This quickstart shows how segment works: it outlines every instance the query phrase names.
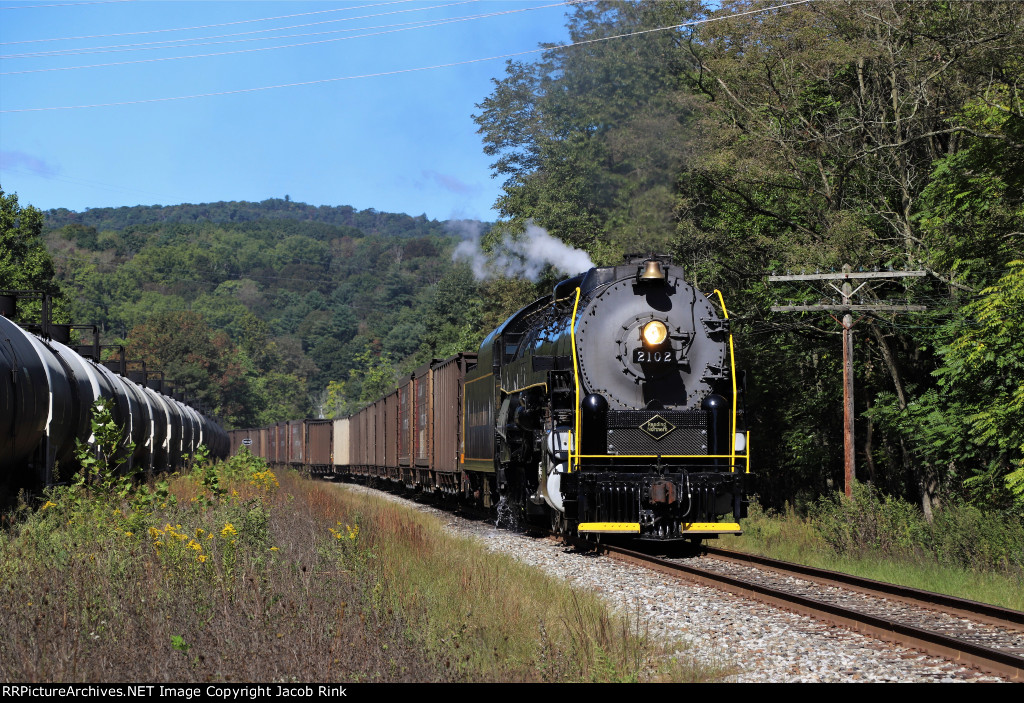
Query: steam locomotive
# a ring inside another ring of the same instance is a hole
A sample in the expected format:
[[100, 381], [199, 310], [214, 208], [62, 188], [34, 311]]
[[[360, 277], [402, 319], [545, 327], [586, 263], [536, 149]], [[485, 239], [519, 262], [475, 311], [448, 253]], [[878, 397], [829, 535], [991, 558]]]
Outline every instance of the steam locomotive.
[[486, 337], [478, 351], [431, 362], [402, 379], [396, 390], [350, 417], [336, 420], [299, 420], [230, 433], [233, 451], [244, 447], [276, 464], [304, 467], [316, 475], [371, 477], [419, 491], [456, 495], [486, 507], [503, 504], [529, 521], [548, 522], [557, 532], [587, 535], [628, 534], [644, 539], [694, 539], [741, 532], [738, 521], [745, 513], [744, 486], [749, 477], [749, 435], [743, 423], [742, 388], [737, 386], [728, 316], [720, 293], [714, 301], [696, 290], [665, 257], [637, 257], [617, 266], [595, 268], [557, 284], [551, 293], [518, 311]]
[[732, 342], [723, 301], [721, 318], [708, 298], [687, 283], [665, 259], [651, 257], [612, 267], [596, 268], [557, 284], [552, 293], [517, 312], [483, 341], [475, 370], [466, 375], [466, 469], [494, 472], [498, 492], [525, 506], [527, 514], [547, 513], [556, 532], [629, 533], [648, 538], [678, 538], [740, 532], [738, 522], [719, 523], [719, 517], [731, 512], [736, 520], [744, 515], [744, 480], [749, 468], [732, 355]]
[[[0, 502], [12, 499], [20, 489], [34, 489], [68, 480], [75, 470], [76, 444], [95, 445], [91, 429], [91, 412], [97, 400], [106, 399], [114, 422], [123, 429], [123, 440], [114, 457], [123, 461], [121, 471], [151, 474], [180, 468], [201, 444], [207, 446], [212, 457], [226, 456], [229, 448], [227, 433], [214, 421], [180, 400], [160, 392], [161, 382], [135, 381], [85, 357], [52, 336], [35, 335], [0, 314]], [[46, 329], [59, 329], [64, 326], [45, 324]]]

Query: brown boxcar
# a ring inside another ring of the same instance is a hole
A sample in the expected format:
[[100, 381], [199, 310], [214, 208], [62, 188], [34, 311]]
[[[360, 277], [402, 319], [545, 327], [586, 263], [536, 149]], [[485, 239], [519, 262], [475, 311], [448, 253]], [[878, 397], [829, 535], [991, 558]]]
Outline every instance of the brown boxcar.
[[364, 474], [370, 475], [374, 475], [375, 455], [376, 414], [374, 405], [372, 404], [364, 408], [362, 412], [363, 418], [363, 456]]
[[269, 433], [269, 429], [265, 427], [259, 429], [258, 434], [259, 434], [258, 447], [258, 455], [263, 458], [266, 459], [268, 455]]
[[413, 429], [412, 433], [413, 453], [413, 468], [412, 473], [415, 478], [414, 482], [406, 482], [410, 485], [433, 487], [434, 479], [430, 471], [433, 467], [430, 450], [433, 445], [433, 415], [430, 409], [433, 402], [433, 394], [431, 389], [433, 385], [433, 365], [440, 359], [432, 359], [413, 371]]
[[349, 434], [350, 447], [349, 454], [350, 464], [353, 468], [354, 472], [361, 474], [365, 465], [366, 449], [366, 416], [365, 409], [350, 417]]
[[274, 426], [277, 440], [277, 451], [275, 461], [278, 464], [288, 464], [288, 458], [289, 441], [288, 432], [288, 425], [287, 421], [279, 422]]
[[432, 466], [437, 472], [455, 473], [460, 471], [460, 453], [462, 445], [462, 406], [461, 397], [462, 385], [467, 369], [475, 366], [477, 354], [473, 353], [461, 353], [447, 359], [436, 362], [433, 366], [432, 375], [432, 404], [433, 426]]
[[272, 425], [267, 428], [267, 440], [264, 457], [272, 465], [276, 463], [277, 459], [277, 441], [276, 426]]
[[228, 432], [230, 450], [228, 451], [232, 457], [239, 452], [242, 445], [241, 441], [246, 435], [247, 430], [232, 430]]
[[305, 462], [310, 468], [310, 472], [315, 475], [324, 475], [333, 472], [332, 446], [334, 425], [332, 420], [324, 419], [305, 420]]
[[341, 418], [333, 421], [333, 464], [337, 467], [347, 467], [353, 463], [351, 457], [351, 428], [355, 421], [354, 418]]
[[373, 440], [373, 456], [372, 463], [375, 468], [374, 474], [380, 476], [386, 475], [384, 469], [386, 466], [385, 450], [387, 438], [386, 411], [385, 403], [384, 399], [380, 399], [372, 405], [373, 422], [374, 426]]
[[440, 361], [435, 359], [417, 369], [413, 374], [412, 411], [412, 444], [413, 458], [415, 466], [428, 469], [433, 467], [431, 451], [433, 423], [432, 408], [432, 366]]
[[386, 428], [385, 451], [385, 465], [388, 470], [387, 473], [390, 478], [395, 479], [399, 476], [398, 470], [399, 428], [399, 394], [397, 390], [384, 398]]
[[288, 445], [288, 456], [287, 463], [294, 465], [303, 465], [305, 462], [305, 441], [304, 420], [287, 421]]
[[373, 405], [369, 405], [360, 412], [361, 418], [362, 438], [362, 451], [361, 462], [364, 468], [363, 475], [371, 475], [371, 468], [374, 464], [374, 424], [375, 417]]
[[401, 381], [397, 391], [398, 397], [398, 416], [397, 420], [398, 430], [398, 464], [403, 467], [410, 466], [412, 458], [411, 446], [412, 432], [412, 377], [408, 376]]

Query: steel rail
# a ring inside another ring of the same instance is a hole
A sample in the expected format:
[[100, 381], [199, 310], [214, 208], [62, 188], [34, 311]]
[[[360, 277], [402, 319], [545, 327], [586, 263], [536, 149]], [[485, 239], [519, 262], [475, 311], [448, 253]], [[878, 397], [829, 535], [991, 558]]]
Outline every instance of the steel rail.
[[593, 545], [600, 551], [621, 560], [645, 566], [666, 574], [671, 575], [814, 617], [879, 639], [900, 644], [971, 667], [998, 675], [1012, 681], [1024, 681], [1024, 657], [1007, 652], [976, 644], [886, 618], [876, 616], [742, 579], [612, 545]]
[[771, 569], [783, 574], [795, 576], [818, 583], [850, 589], [870, 595], [884, 597], [912, 605], [1024, 632], [1024, 612], [952, 596], [874, 580], [820, 568], [783, 561], [767, 557], [707, 546], [702, 548], [707, 555], [720, 560], [743, 564], [752, 564]]

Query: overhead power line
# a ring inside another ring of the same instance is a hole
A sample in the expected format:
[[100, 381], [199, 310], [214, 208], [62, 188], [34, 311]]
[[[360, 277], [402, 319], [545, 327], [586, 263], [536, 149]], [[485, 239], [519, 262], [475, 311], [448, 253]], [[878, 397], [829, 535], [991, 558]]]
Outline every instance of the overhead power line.
[[[5, 60], [28, 58], [42, 58], [90, 54], [179, 48], [246, 41], [264, 41], [303, 36], [314, 36], [318, 33], [251, 37], [255, 34], [263, 34], [361, 20], [436, 9], [441, 9], [478, 2], [480, 0], [459, 0], [461, 1], [410, 10], [403, 10], [353, 17], [327, 20], [247, 31], [190, 38], [184, 38], [135, 43], [65, 49], [44, 50], [19, 54], [0, 55], [0, 59]], [[368, 29], [416, 24], [416, 21], [377, 27], [367, 27], [333, 30], [334, 33], [360, 31]], [[229, 39], [234, 37], [250, 37], [247, 39]], [[226, 41], [211, 41], [225, 38]], [[417, 20], [423, 22], [437, 20]]]
[[303, 42], [269, 47], [262, 47], [204, 54], [186, 55], [87, 65], [30, 69], [16, 71], [0, 72], [0, 76], [23, 75], [27, 74], [131, 65], [171, 61], [184, 59], [209, 58], [317, 45], [390, 34], [424, 28], [429, 28], [461, 22], [563, 6], [571, 3], [559, 2], [552, 4], [458, 18], [448, 18], [433, 20], [427, 20], [415, 26], [390, 29], [364, 34]]
[[[7, 42], [0, 42], [0, 45], [9, 45], [57, 41], [64, 41], [150, 34], [180, 31], [191, 31], [221, 27], [299, 17], [356, 10], [411, 2], [414, 0], [394, 0], [386, 2], [350, 7], [291, 14], [273, 17], [268, 17], [189, 27], [170, 28], [109, 34], [89, 35], [70, 37], [38, 39]], [[106, 0], [110, 2], [124, 2], [136, 0]], [[17, 7], [8, 7], [3, 9], [20, 9]], [[35, 6], [39, 7], [53, 7], [51, 6]]]
[[180, 96], [103, 103], [0, 110], [1, 114], [109, 107], [165, 102], [258, 92], [285, 88], [317, 85], [335, 82], [384, 77], [439, 69], [512, 58], [550, 51], [592, 44], [704, 24], [773, 11], [808, 3], [814, 0], [794, 0], [793, 2], [727, 15], [610, 36], [557, 45], [486, 57], [411, 68], [323, 79], [318, 79], [266, 86], [228, 90]]
[[32, 5], [17, 5], [0, 7], [0, 11], [5, 10], [16, 10], [63, 7], [70, 7], [103, 4], [111, 4], [138, 1], [136, 0], [93, 0], [91, 1], [75, 2], [54, 4]]

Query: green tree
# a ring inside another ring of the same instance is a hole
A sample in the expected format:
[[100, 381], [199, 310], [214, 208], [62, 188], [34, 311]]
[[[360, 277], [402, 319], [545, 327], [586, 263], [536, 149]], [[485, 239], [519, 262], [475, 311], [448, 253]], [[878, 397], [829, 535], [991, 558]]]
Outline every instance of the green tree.
[[536, 63], [508, 62], [506, 78], [495, 81], [495, 91], [479, 105], [475, 119], [484, 138], [484, 152], [497, 158], [492, 167], [496, 176], [505, 177], [504, 190], [496, 205], [503, 216], [521, 223], [531, 219], [567, 243], [586, 250], [601, 263], [617, 262], [625, 251], [667, 248], [673, 228], [673, 185], [686, 148], [688, 108], [679, 91], [681, 67], [677, 32], [657, 32], [605, 41], [600, 40], [692, 19], [700, 6], [694, 2], [601, 2], [574, 5], [567, 24], [571, 40], [583, 44], [569, 48], [550, 47]]
[[[1000, 493], [1008, 493], [1015, 497], [1024, 517], [1024, 424], [1020, 421], [1024, 414], [1024, 260], [1009, 262], [1009, 271], [993, 285], [983, 290], [979, 299], [966, 306], [963, 313], [977, 325], [968, 328], [950, 344], [941, 350], [944, 364], [936, 373], [947, 403], [954, 417], [964, 418], [970, 431], [959, 435], [960, 461], [973, 463], [973, 475], [966, 483], [981, 494], [986, 503]], [[968, 443], [962, 443], [965, 433]]]
[[[0, 188], [0, 289], [17, 290], [40, 290], [53, 296], [60, 310], [63, 306], [60, 289], [55, 279], [54, 262], [42, 238], [44, 220], [42, 212], [31, 206], [20, 207], [16, 193], [6, 194]], [[18, 315], [23, 319], [38, 319], [38, 303], [25, 301]]]
[[188, 311], [175, 311], [155, 314], [144, 324], [135, 327], [129, 332], [127, 350], [130, 357], [144, 360], [148, 367], [163, 370], [166, 378], [173, 379], [179, 388], [184, 388], [232, 425], [247, 426], [254, 424], [256, 414], [253, 401], [252, 375], [254, 370], [248, 358], [240, 355], [225, 333], [214, 331], [200, 314]]
[[395, 388], [396, 372], [390, 357], [386, 352], [378, 354], [374, 352], [372, 348], [368, 347], [355, 358], [357, 366], [352, 375], [358, 376], [360, 383], [360, 389], [359, 402], [364, 405], [374, 401], [384, 396]]

